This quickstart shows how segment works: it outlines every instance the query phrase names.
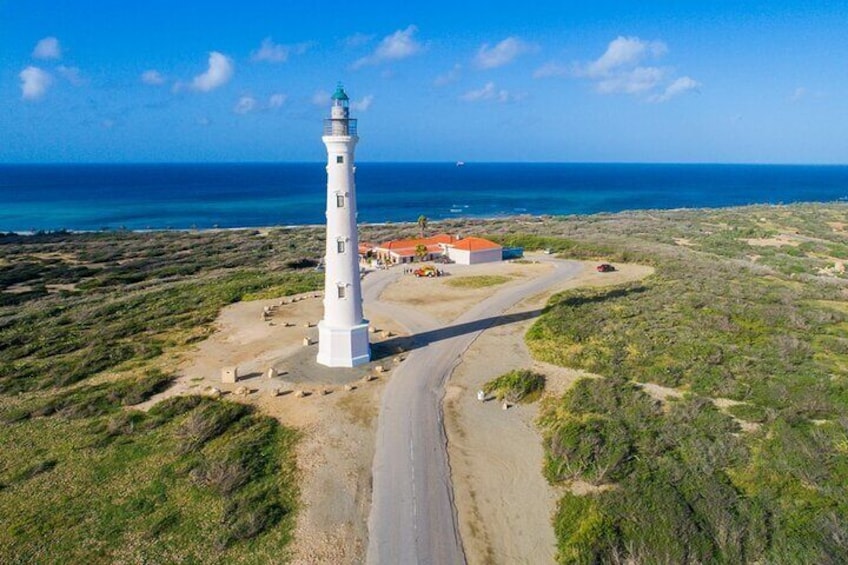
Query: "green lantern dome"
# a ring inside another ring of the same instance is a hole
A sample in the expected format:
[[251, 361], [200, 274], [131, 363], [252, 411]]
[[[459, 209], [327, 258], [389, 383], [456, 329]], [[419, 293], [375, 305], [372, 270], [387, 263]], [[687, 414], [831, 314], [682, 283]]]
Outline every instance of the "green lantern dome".
[[337, 86], [336, 90], [332, 96], [332, 100], [349, 101], [349, 97], [345, 92], [343, 87], [340, 82]]

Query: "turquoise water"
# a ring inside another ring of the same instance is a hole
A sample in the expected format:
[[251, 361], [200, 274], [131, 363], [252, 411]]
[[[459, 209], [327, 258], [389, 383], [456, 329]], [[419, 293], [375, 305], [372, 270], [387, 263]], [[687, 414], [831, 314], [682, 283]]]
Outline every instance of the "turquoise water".
[[[421, 213], [432, 219], [463, 217], [494, 217], [521, 214], [582, 214], [639, 209], [714, 207], [760, 203], [845, 200], [848, 196], [848, 166], [665, 165], [661, 164], [551, 164], [469, 163], [459, 168], [454, 163], [358, 163], [356, 175], [360, 222], [415, 221]], [[0, 165], [0, 231], [135, 229], [170, 229], [318, 224], [324, 221], [326, 178], [323, 163], [288, 163], [280, 164], [58, 165]]]

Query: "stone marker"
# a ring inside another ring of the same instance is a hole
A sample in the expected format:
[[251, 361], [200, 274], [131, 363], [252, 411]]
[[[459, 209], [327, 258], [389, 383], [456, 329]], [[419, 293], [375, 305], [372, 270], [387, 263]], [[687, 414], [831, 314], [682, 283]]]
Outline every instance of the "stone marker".
[[220, 398], [222, 394], [221, 390], [215, 387], [208, 387], [203, 391], [202, 395], [216, 399]]
[[375, 333], [379, 330], [377, 328], [373, 326], [369, 326], [369, 330], [368, 328], [369, 333]]
[[349, 392], [355, 390], [356, 388], [354, 385], [348, 384], [344, 386], [344, 390]]
[[237, 367], [223, 367], [221, 373], [221, 383], [233, 383], [237, 382], [238, 378], [238, 371]]
[[244, 386], [241, 386], [236, 388], [233, 392], [233, 394], [240, 396], [245, 396], [250, 395], [251, 391], [248, 387]]
[[306, 396], [306, 395], [305, 391], [301, 390], [297, 390], [296, 392], [295, 390], [294, 397], [297, 398], [302, 398]]
[[272, 367], [267, 370], [266, 374], [266, 378], [270, 380], [271, 379], [275, 378], [278, 374], [276, 369]]
[[510, 407], [508, 402], [506, 401], [505, 400], [502, 404], [502, 410], [506, 410]]
[[379, 365], [374, 367], [374, 371], [379, 374], [385, 372], [386, 369], [383, 366]]
[[483, 390], [479, 390], [478, 389], [477, 396], [478, 401], [485, 401], [486, 396], [484, 391]]
[[393, 336], [394, 335], [391, 331], [385, 330], [381, 332], [381, 337], [384, 338], [388, 338]]
[[308, 337], [304, 337], [303, 340], [303, 346], [310, 346], [311, 344], [311, 339]]

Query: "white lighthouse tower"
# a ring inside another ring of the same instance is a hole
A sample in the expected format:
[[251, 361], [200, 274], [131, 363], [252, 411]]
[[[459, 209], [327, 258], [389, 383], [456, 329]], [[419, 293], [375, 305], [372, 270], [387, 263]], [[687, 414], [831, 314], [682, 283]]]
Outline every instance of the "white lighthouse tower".
[[331, 118], [325, 119], [323, 141], [328, 153], [327, 172], [327, 187], [325, 273], [324, 318], [318, 325], [319, 335], [319, 347], [317, 362], [330, 367], [352, 367], [370, 361], [370, 347], [368, 339], [368, 321], [363, 319], [363, 310], [359, 266], [356, 197], [354, 178], [354, 151], [357, 141], [357, 120], [349, 118], [349, 98], [340, 84], [332, 96]]

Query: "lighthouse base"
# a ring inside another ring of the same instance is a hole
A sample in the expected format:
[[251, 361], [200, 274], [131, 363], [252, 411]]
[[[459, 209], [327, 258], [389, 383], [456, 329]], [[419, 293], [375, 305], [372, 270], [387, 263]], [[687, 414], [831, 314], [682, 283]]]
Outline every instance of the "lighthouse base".
[[368, 321], [363, 320], [361, 324], [352, 327], [338, 328], [330, 327], [323, 321], [319, 322], [318, 327], [319, 337], [317, 362], [328, 367], [352, 367], [370, 362], [370, 346], [368, 336]]

